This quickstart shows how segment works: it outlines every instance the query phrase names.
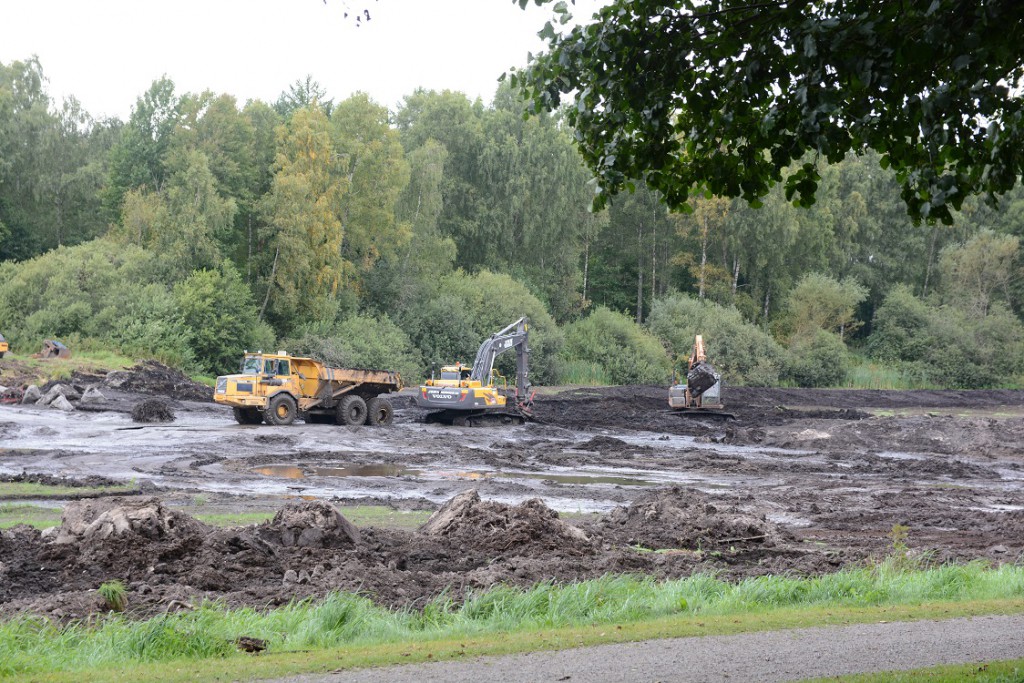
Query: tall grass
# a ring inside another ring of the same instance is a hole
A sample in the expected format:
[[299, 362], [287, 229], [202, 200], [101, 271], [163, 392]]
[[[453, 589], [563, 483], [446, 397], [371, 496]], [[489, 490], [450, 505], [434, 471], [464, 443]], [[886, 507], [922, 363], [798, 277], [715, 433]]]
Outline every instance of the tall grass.
[[943, 388], [929, 381], [921, 374], [905, 367], [887, 366], [855, 354], [850, 355], [854, 363], [848, 372], [842, 388], [865, 389], [910, 390], [919, 389], [937, 389]]
[[981, 563], [942, 566], [922, 570], [908, 569], [897, 561], [886, 560], [876, 567], [848, 570], [813, 578], [763, 576], [732, 583], [704, 574], [663, 582], [632, 576], [613, 576], [561, 586], [543, 582], [526, 591], [502, 586], [473, 596], [460, 603], [443, 594], [420, 610], [387, 610], [355, 594], [332, 594], [320, 602], [302, 601], [266, 613], [249, 608], [232, 610], [214, 603], [203, 604], [193, 612], [170, 614], [139, 622], [114, 614], [91, 626], [79, 623], [61, 627], [38, 617], [22, 617], [0, 625], [0, 676], [149, 662], [224, 657], [237, 652], [234, 641], [242, 635], [266, 640], [273, 651], [282, 651], [469, 637], [476, 635], [610, 623], [627, 623], [674, 615], [721, 615], [768, 612], [780, 608], [809, 607], [862, 607], [942, 601], [1011, 599], [1024, 597], [1024, 567], [1005, 565], [994, 570]]
[[613, 382], [607, 370], [599, 363], [577, 360], [564, 360], [561, 365], [561, 373], [560, 384], [574, 386], [611, 386]]

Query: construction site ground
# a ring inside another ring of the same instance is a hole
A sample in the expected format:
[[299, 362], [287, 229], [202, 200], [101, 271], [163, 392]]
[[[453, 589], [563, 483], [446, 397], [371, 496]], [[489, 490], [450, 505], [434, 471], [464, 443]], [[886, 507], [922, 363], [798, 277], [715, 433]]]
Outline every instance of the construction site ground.
[[[725, 388], [724, 399], [735, 420], [669, 413], [665, 387], [629, 386], [546, 392], [537, 398], [535, 421], [521, 427], [462, 428], [426, 423], [408, 391], [396, 397], [396, 420], [390, 429], [297, 423], [287, 427], [237, 425], [228, 409], [209, 401], [210, 390], [153, 363], [114, 376], [75, 376], [71, 384], [100, 387], [105, 399], [69, 412], [33, 405], [0, 405], [0, 478], [67, 484], [127, 484], [139, 495], [18, 502], [42, 506], [66, 506], [62, 525], [47, 532], [20, 525], [0, 533], [0, 619], [30, 612], [70, 620], [105, 608], [95, 589], [104, 582], [119, 578], [127, 587], [128, 613], [142, 617], [215, 599], [230, 605], [269, 607], [338, 590], [358, 591], [385, 606], [417, 608], [446, 591], [453, 598], [495, 585], [580, 580], [612, 573], [638, 573], [661, 579], [706, 572], [730, 579], [769, 574], [814, 575], [878, 560], [902, 545], [924, 562], [1020, 562], [1024, 544], [1024, 391], [879, 391]], [[442, 511], [422, 528], [350, 527], [319, 503], [328, 501], [344, 514], [347, 505], [386, 505], [401, 511]], [[278, 512], [272, 521], [243, 527], [211, 528], [191, 517], [198, 512]], [[133, 422], [132, 408], [156, 396], [174, 413], [174, 422]]]

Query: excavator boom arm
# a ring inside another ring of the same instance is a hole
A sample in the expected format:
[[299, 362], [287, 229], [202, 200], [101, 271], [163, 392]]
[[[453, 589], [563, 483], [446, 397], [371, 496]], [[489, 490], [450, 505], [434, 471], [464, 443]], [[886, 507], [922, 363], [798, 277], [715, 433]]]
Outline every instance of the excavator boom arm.
[[517, 359], [516, 386], [518, 394], [524, 398], [529, 389], [528, 376], [528, 361], [529, 357], [528, 340], [528, 318], [524, 317], [492, 335], [479, 346], [472, 368], [471, 380], [475, 380], [485, 385], [490, 383], [490, 377], [496, 356], [511, 349], [516, 349]]

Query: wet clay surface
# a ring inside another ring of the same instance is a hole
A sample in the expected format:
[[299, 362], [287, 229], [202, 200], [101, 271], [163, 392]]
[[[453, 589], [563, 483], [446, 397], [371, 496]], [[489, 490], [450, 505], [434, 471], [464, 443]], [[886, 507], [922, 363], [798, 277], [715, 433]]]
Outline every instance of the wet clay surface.
[[[907, 526], [910, 552], [934, 561], [1019, 561], [1024, 547], [1024, 392], [897, 392], [728, 389], [724, 397], [734, 420], [669, 413], [662, 387], [620, 387], [566, 391], [537, 397], [537, 422], [514, 428], [459, 428], [425, 423], [408, 396], [398, 396], [395, 426], [386, 429], [296, 423], [290, 427], [237, 426], [228, 411], [162, 373], [156, 389], [137, 377], [117, 378], [120, 388], [102, 383], [103, 408], [65, 413], [34, 406], [0, 406], [0, 474], [135, 482], [143, 496], [68, 502], [61, 526], [45, 533], [21, 526], [0, 533], [0, 616], [33, 611], [66, 620], [104, 609], [95, 590], [102, 582], [120, 578], [128, 588], [129, 611], [140, 616], [185, 608], [204, 598], [263, 607], [337, 590], [357, 590], [385, 605], [419, 607], [445, 590], [453, 597], [497, 584], [527, 585], [543, 580], [567, 581], [629, 571], [666, 579], [704, 570], [733, 578], [771, 573], [816, 574], [878, 558], [890, 551], [893, 525]], [[351, 526], [341, 506], [352, 502], [437, 511], [428, 523], [416, 531]], [[199, 495], [226, 511], [279, 510], [277, 517], [261, 525], [216, 530], [188, 517], [189, 501]], [[132, 407], [156, 394], [176, 415], [173, 423], [135, 423]]]

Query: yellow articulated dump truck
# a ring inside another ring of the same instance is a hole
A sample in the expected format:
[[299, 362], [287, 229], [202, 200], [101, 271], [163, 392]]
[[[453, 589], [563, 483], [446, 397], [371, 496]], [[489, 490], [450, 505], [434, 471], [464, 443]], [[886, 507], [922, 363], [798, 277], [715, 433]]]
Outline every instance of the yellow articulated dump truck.
[[9, 350], [9, 344], [5, 338], [1, 333], [0, 335], [0, 358], [3, 358], [4, 354]]
[[240, 374], [217, 377], [214, 397], [216, 402], [232, 407], [236, 421], [241, 424], [289, 425], [297, 418], [307, 422], [358, 425], [387, 426], [393, 422], [394, 408], [384, 394], [399, 391], [402, 387], [401, 376], [395, 371], [333, 368], [311, 358], [292, 356], [280, 350], [275, 354], [246, 352]]

